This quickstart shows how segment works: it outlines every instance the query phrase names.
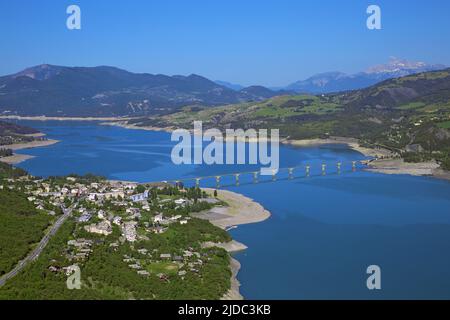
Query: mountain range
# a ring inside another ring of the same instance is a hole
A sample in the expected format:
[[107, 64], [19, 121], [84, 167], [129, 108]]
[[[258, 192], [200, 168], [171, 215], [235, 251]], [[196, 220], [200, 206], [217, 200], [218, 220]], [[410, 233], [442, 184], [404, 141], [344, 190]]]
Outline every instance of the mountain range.
[[0, 115], [41, 116], [95, 116], [100, 117], [153, 115], [170, 113], [188, 105], [215, 106], [260, 101], [277, 96], [293, 94], [294, 92], [317, 94], [354, 90], [368, 87], [388, 79], [446, 68], [442, 65], [431, 65], [421, 62], [412, 62], [392, 58], [388, 64], [373, 67], [366, 71], [351, 75], [338, 72], [332, 72], [316, 75], [306, 80], [296, 82], [284, 88], [271, 89], [261, 86], [246, 87], [222, 81], [212, 81], [204, 77], [194, 74], [187, 76], [176, 75], [170, 76], [160, 74], [134, 73], [108, 66], [90, 67], [66, 67], [45, 64], [29, 68], [15, 74], [0, 77]]
[[300, 93], [324, 94], [328, 93], [360, 89], [365, 88], [386, 80], [423, 72], [439, 70], [446, 68], [446, 66], [438, 64], [434, 65], [427, 64], [423, 62], [414, 62], [395, 58], [391, 58], [389, 63], [375, 66], [370, 68], [366, 71], [353, 74], [347, 74], [340, 72], [328, 72], [315, 75], [305, 80], [298, 81], [289, 85], [283, 89]]
[[[337, 71], [321, 73], [312, 76], [304, 80], [297, 81], [284, 87], [274, 87], [269, 89], [276, 91], [280, 90], [291, 93], [322, 94], [361, 89], [369, 87], [382, 81], [418, 73], [445, 69], [447, 66], [440, 64], [429, 64], [421, 62], [410, 61], [391, 57], [388, 63], [374, 66], [369, 68], [365, 71], [352, 74], [348, 74]], [[219, 84], [238, 91], [243, 89], [244, 87], [238, 84], [224, 81], [215, 81]]]
[[106, 66], [94, 67], [66, 67], [49, 65], [45, 64], [26, 69], [16, 74], [0, 77], [0, 114], [7, 115], [23, 115], [36, 116], [40, 115], [55, 116], [117, 116], [168, 113], [180, 107], [188, 105], [202, 105], [211, 106], [262, 100], [281, 94], [263, 87], [255, 86], [236, 91], [216, 83], [201, 76], [193, 74], [188, 76], [174, 76], [133, 73], [113, 67]]

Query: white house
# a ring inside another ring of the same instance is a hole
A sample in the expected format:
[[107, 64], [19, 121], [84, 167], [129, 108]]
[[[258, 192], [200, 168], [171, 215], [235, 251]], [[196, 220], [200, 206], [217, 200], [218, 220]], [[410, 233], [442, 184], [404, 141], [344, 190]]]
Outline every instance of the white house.
[[100, 219], [105, 219], [106, 215], [105, 211], [101, 210], [99, 210], [97, 214], [97, 217]]
[[164, 219], [164, 218], [162, 213], [157, 215], [153, 218], [154, 223], [161, 223]]
[[121, 224], [122, 220], [123, 219], [119, 216], [115, 216], [117, 217], [114, 217], [113, 222], [114, 224], [119, 225]]
[[180, 205], [182, 205], [186, 203], [188, 201], [186, 200], [181, 198], [176, 200], [175, 199], [175, 204]]

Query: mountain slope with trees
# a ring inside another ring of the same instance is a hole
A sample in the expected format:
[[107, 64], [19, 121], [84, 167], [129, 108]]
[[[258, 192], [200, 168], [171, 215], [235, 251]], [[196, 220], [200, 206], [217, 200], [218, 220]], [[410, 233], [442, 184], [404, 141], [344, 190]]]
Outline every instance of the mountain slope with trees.
[[254, 92], [236, 91], [216, 83], [198, 75], [180, 76], [173, 76], [132, 73], [121, 69], [106, 66], [96, 67], [66, 67], [47, 65], [40, 65], [9, 76], [0, 77], [0, 114], [8, 115], [37, 116], [41, 115], [52, 116], [122, 116], [129, 115], [162, 114], [170, 112], [182, 106], [199, 104], [209, 106], [228, 104], [267, 98], [268, 92], [271, 97], [277, 94], [265, 88], [263, 98]]

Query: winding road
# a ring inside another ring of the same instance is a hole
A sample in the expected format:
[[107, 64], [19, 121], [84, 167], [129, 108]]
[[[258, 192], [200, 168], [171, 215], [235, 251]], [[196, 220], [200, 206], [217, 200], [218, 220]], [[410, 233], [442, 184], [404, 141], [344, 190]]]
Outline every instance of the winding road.
[[54, 236], [59, 229], [67, 219], [72, 213], [72, 209], [70, 208], [67, 209], [63, 207], [63, 215], [53, 224], [51, 228], [41, 240], [36, 248], [24, 259], [19, 262], [11, 271], [4, 275], [0, 279], [0, 287], [2, 287], [7, 281], [15, 276], [28, 265], [32, 261], [36, 260], [48, 243], [52, 236]]

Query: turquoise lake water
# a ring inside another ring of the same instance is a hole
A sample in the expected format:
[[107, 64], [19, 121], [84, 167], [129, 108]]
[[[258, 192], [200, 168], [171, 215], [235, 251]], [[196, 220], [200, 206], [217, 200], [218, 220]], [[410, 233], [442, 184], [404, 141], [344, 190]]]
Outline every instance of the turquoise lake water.
[[[280, 150], [281, 167], [312, 165], [311, 177], [303, 178], [304, 172], [296, 172], [297, 178], [289, 181], [283, 173], [275, 183], [266, 178], [258, 184], [251, 184], [251, 176], [241, 178], [241, 186], [234, 186], [231, 178], [222, 182], [226, 188], [253, 198], [272, 213], [271, 218], [261, 223], [241, 226], [231, 231], [233, 238], [246, 244], [250, 249], [235, 255], [242, 265], [238, 278], [242, 282], [241, 293], [248, 299], [450, 299], [450, 182], [430, 178], [399, 175], [392, 176], [365, 172], [359, 169], [352, 173], [350, 161], [364, 159], [364, 156], [343, 146], [326, 146], [310, 148], [297, 148], [282, 146]], [[95, 173], [110, 178], [146, 182], [256, 170], [257, 166], [177, 166], [171, 163], [170, 154], [173, 144], [168, 133], [125, 129], [82, 122], [45, 122], [21, 121], [48, 134], [49, 138], [60, 140], [58, 144], [47, 147], [20, 151], [37, 157], [18, 165], [36, 176]], [[369, 291], [366, 286], [366, 268], [370, 265], [380, 265], [382, 290]], [[320, 176], [320, 165], [323, 161], [328, 163], [328, 176]], [[336, 174], [335, 164], [338, 160], [345, 163], [340, 175]], [[213, 180], [203, 183], [215, 186]]]

